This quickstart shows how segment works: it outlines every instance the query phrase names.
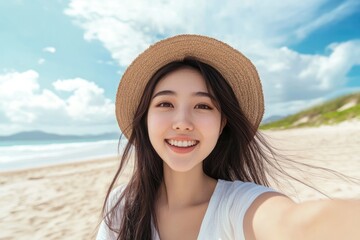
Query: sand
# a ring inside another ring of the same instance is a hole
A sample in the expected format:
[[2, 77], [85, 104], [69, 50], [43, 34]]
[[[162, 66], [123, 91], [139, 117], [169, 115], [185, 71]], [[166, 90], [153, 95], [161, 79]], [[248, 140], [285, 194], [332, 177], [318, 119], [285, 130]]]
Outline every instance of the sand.
[[[109, 158], [33, 169], [0, 173], [0, 239], [95, 239], [102, 205], [107, 188], [115, 173], [118, 164], [116, 158]], [[337, 126], [277, 131], [266, 131], [265, 134], [271, 138], [271, 142], [299, 161], [329, 168], [360, 179], [360, 123], [349, 123]], [[310, 173], [300, 178], [310, 180], [320, 189], [324, 191], [332, 197], [339, 198], [360, 198], [360, 187], [359, 182], [347, 182], [333, 175], [325, 173], [319, 177], [312, 176]], [[281, 189], [296, 201], [312, 200], [326, 197], [297, 183], [293, 182], [293, 188], [289, 187]], [[119, 183], [126, 182], [129, 176], [128, 170], [120, 179]]]

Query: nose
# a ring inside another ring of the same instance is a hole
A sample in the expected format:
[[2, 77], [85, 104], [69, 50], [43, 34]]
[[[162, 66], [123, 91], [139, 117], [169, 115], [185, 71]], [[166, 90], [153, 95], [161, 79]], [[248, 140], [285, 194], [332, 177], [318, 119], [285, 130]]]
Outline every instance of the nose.
[[173, 130], [180, 131], [192, 131], [194, 128], [191, 118], [191, 114], [185, 111], [179, 111], [174, 118], [172, 126]]

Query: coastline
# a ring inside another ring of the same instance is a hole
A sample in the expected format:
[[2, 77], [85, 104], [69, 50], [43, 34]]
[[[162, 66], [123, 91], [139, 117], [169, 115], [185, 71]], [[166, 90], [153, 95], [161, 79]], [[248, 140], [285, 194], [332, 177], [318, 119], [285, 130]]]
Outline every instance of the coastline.
[[[99, 141], [79, 141], [63, 143], [64, 142], [49, 142], [46, 144], [41, 145], [35, 144], [38, 142], [32, 142], [34, 144], [6, 146], [0, 146], [0, 172], [9, 171], [20, 169], [33, 168], [52, 165], [82, 161], [86, 161], [92, 159], [106, 158], [110, 157], [117, 156], [118, 152], [118, 148], [119, 140], [101, 140]], [[120, 144], [120, 150], [124, 143], [123, 140]]]
[[[0, 204], [1, 208], [0, 215], [0, 239], [26, 239], [30, 236], [34, 239], [95, 239], [103, 202], [107, 189], [117, 169], [118, 158], [112, 157], [47, 166], [19, 170], [0, 172]], [[317, 128], [296, 129], [262, 132], [271, 143], [298, 161], [335, 170], [352, 177], [360, 179], [360, 132], [360, 124], [343, 126], [328, 126]], [[308, 180], [332, 197], [339, 198], [360, 198], [360, 187], [358, 183], [354, 184], [331, 174], [313, 173], [307, 172], [307, 175], [298, 177]], [[296, 201], [312, 200], [327, 197], [296, 182], [290, 182], [293, 187], [280, 189]], [[130, 165], [119, 179], [118, 184], [128, 181], [131, 170]]]

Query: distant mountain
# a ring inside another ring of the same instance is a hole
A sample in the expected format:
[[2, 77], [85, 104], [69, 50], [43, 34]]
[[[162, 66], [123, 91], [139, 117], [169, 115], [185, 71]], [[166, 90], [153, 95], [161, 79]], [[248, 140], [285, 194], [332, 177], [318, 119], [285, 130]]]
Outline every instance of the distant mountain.
[[118, 139], [120, 135], [121, 134], [115, 133], [107, 133], [95, 135], [62, 135], [44, 132], [42, 131], [29, 131], [25, 132], [22, 132], [7, 136], [0, 136], [0, 141], [44, 141], [65, 140], [76, 140], [87, 139], [97, 140], [114, 139]]
[[360, 93], [356, 93], [337, 98], [326, 102], [322, 104], [308, 109], [295, 114], [273, 122], [267, 123], [262, 124], [260, 128], [264, 130], [269, 129], [283, 129], [303, 127], [314, 126], [327, 125], [336, 124], [345, 121], [357, 119], [360, 120]]

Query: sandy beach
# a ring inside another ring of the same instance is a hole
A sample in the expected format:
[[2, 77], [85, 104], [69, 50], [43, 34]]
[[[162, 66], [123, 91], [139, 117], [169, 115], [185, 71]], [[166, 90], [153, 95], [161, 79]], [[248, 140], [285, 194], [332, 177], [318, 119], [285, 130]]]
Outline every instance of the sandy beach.
[[[100, 220], [100, 211], [107, 188], [116, 170], [118, 162], [117, 158], [109, 158], [33, 169], [0, 173], [0, 239], [94, 239], [97, 231], [97, 225]], [[337, 126], [331, 126], [316, 128], [297, 129], [280, 131], [266, 131], [265, 135], [284, 153], [301, 162], [329, 168], [338, 171], [351, 177], [360, 178], [360, 122], [342, 124]], [[318, 188], [334, 198], [360, 198], [360, 187], [359, 182], [348, 182], [334, 175], [326, 173], [320, 177], [316, 177], [319, 173], [312, 174], [299, 176], [303, 179], [309, 180]], [[294, 188], [286, 187], [282, 190], [297, 201], [311, 200], [326, 197], [296, 182], [291, 182]], [[122, 175], [119, 183], [126, 182], [129, 176], [129, 170]]]

